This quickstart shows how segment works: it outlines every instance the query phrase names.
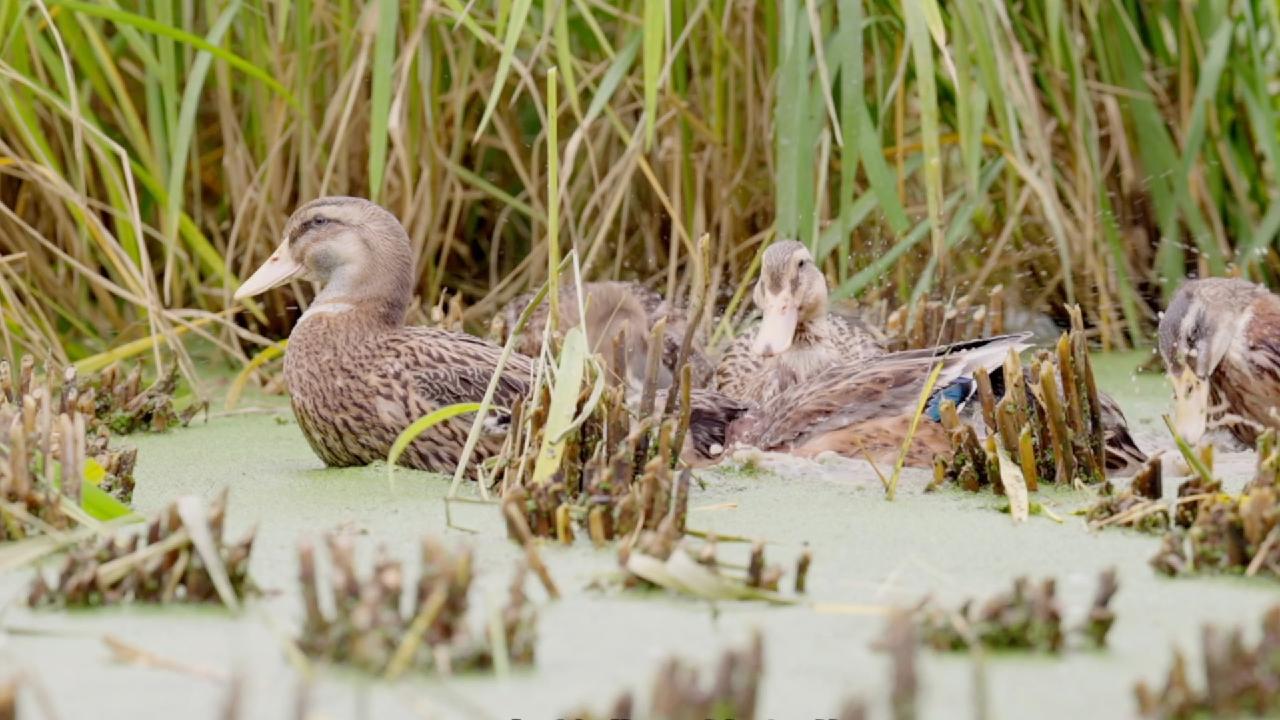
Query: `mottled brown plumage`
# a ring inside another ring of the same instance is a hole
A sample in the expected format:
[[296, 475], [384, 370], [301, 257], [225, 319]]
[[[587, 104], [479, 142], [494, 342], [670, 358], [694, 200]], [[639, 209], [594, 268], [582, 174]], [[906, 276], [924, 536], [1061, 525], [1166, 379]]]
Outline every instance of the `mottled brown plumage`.
[[769, 247], [762, 258], [761, 276], [752, 295], [763, 316], [761, 322], [750, 331], [740, 334], [726, 351], [716, 369], [715, 378], [716, 389], [730, 397], [754, 403], [765, 402], [791, 385], [801, 383], [831, 365], [877, 357], [886, 353], [875, 334], [857, 322], [828, 312], [826, 280], [803, 244], [793, 241], [780, 241]]
[[[921, 393], [935, 364], [943, 365], [934, 386], [936, 393], [959, 382], [971, 388], [971, 374], [980, 366], [989, 371], [1001, 365], [1011, 349], [1022, 350], [1029, 333], [961, 343], [949, 346], [888, 354], [860, 361], [830, 364], [801, 383], [785, 388], [767, 404], [753, 409], [729, 426], [727, 442], [806, 456], [831, 451], [850, 457], [889, 461], [896, 460], [919, 405]], [[921, 417], [906, 459], [907, 465], [929, 466], [936, 454], [949, 452], [949, 443], [941, 425], [926, 417]]]
[[1214, 278], [1189, 281], [1179, 288], [1160, 321], [1158, 333], [1160, 351], [1175, 391], [1175, 417], [1178, 433], [1190, 442], [1196, 442], [1210, 425], [1222, 426], [1241, 442], [1252, 446], [1261, 430], [1267, 427], [1280, 428], [1277, 408], [1280, 404], [1280, 298], [1262, 286], [1239, 279]]
[[[598, 281], [583, 283], [585, 307], [588, 317], [585, 329], [592, 347], [607, 356], [614, 335], [626, 330], [628, 371], [634, 378], [643, 372], [645, 357], [639, 350], [641, 342], [646, 349], [648, 332], [661, 318], [666, 320], [662, 352], [663, 369], [659, 377], [660, 386], [669, 386], [676, 375], [679, 349], [687, 328], [688, 318], [686, 312], [663, 299], [658, 293], [639, 283], [626, 281]], [[541, 350], [550, 303], [545, 299], [534, 311], [517, 340], [516, 350], [535, 357]], [[693, 368], [694, 387], [702, 387], [709, 383], [713, 369], [706, 356], [703, 337], [695, 333], [687, 360]], [[567, 282], [560, 289], [560, 328], [565, 329], [579, 325], [579, 307], [576, 285]], [[516, 297], [502, 312], [502, 324], [506, 329], [514, 328], [517, 319], [535, 296], [532, 292]]]
[[[332, 196], [313, 201], [296, 210], [286, 226], [284, 243], [235, 295], [238, 299], [259, 293], [297, 277], [321, 282], [322, 290], [291, 332], [285, 359], [285, 377], [298, 423], [315, 453], [329, 466], [363, 465], [386, 457], [395, 438], [409, 423], [441, 407], [462, 402], [480, 402], [502, 351], [491, 343], [457, 332], [403, 325], [413, 286], [411, 249], [405, 231], [393, 215], [367, 200]], [[400, 462], [406, 466], [439, 472], [454, 471], [473, 420], [469, 413], [438, 424], [423, 434], [405, 452]], [[494, 398], [495, 407], [508, 408], [528, 391], [533, 367], [528, 358], [513, 354], [503, 371]], [[478, 462], [498, 451], [501, 442], [503, 415], [496, 412], [472, 459]]]

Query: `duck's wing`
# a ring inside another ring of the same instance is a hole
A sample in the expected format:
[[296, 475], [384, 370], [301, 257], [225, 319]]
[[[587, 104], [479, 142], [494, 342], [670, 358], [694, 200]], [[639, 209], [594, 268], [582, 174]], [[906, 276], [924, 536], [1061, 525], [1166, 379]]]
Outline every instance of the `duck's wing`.
[[765, 380], [764, 359], [752, 350], [754, 330], [749, 328], [738, 334], [719, 360], [714, 373], [715, 391], [739, 401], [749, 401], [753, 398], [761, 397], [759, 385]]
[[979, 366], [989, 370], [1001, 365], [1011, 349], [1017, 351], [1025, 349], [1029, 334], [1016, 334], [926, 349], [887, 354], [881, 357], [831, 366], [804, 382], [789, 387], [772, 399], [766, 407], [752, 411], [730, 433], [730, 439], [768, 449], [791, 447], [814, 435], [888, 417], [914, 413], [926, 382], [935, 366], [941, 365], [934, 387], [936, 392], [950, 387], [962, 378], [968, 378]]
[[882, 333], [858, 318], [834, 313], [828, 315], [836, 330], [834, 341], [843, 356], [852, 359], [880, 356], [887, 353], [885, 346], [887, 340]]
[[[392, 365], [403, 369], [403, 381], [410, 385], [422, 413], [451, 404], [482, 401], [502, 353], [501, 348], [485, 340], [461, 333], [426, 327], [409, 327], [396, 337], [400, 341], [386, 347], [393, 356]], [[525, 397], [530, 390], [533, 374], [533, 364], [529, 357], [514, 352], [505, 363], [492, 403], [499, 409], [510, 409], [517, 399]]]

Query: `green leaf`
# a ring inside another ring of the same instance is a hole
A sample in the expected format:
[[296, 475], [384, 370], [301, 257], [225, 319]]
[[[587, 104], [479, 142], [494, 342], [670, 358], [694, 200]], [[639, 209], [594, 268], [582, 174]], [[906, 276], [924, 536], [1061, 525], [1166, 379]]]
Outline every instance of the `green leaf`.
[[262, 82], [282, 97], [295, 109], [299, 109], [296, 100], [290, 92], [267, 72], [236, 54], [211, 44], [204, 39], [184, 30], [166, 25], [152, 19], [109, 6], [75, 0], [51, 0], [50, 6], [61, 6], [78, 13], [106, 19], [116, 23], [128, 25], [150, 33], [175, 40], [210, 53], [245, 74]]
[[927, 206], [934, 253], [942, 263], [946, 260], [941, 216], [943, 191], [942, 161], [939, 139], [939, 125], [938, 104], [932, 46], [930, 42], [926, 2], [907, 2], [903, 4], [907, 35], [911, 48], [917, 83], [916, 87], [920, 106], [921, 128], [925, 161], [924, 168]]
[[375, 10], [378, 14], [374, 46], [370, 116], [369, 183], [369, 197], [374, 203], [378, 201], [383, 183], [386, 162], [391, 105], [391, 94], [399, 14], [397, 0], [379, 0]]
[[611, 99], [620, 83], [627, 74], [637, 55], [642, 41], [641, 33], [635, 33], [614, 59], [605, 73], [587, 110], [583, 123], [589, 123], [598, 116], [605, 106]]
[[[479, 139], [485, 131], [500, 98], [512, 65], [517, 44], [527, 19], [532, 0], [514, 0], [510, 15], [507, 20], [502, 50], [490, 93], [481, 120], [478, 124], [474, 138]], [[466, 15], [465, 11], [461, 14]]]
[[792, 21], [782, 23], [785, 29], [784, 56], [777, 74], [777, 99], [775, 107], [776, 211], [776, 233], [779, 238], [800, 239], [802, 229], [810, 227], [813, 189], [814, 138], [806, 121], [810, 102], [809, 60], [810, 56], [810, 33], [807, 27], [796, 19], [798, 14], [797, 0], [784, 0], [785, 16]]
[[536, 460], [531, 480], [536, 485], [546, 484], [560, 467], [567, 439], [565, 432], [573, 422], [582, 385], [588, 353], [586, 337], [581, 326], [576, 326], [566, 333], [555, 375], [543, 436], [543, 443]]
[[1224, 19], [1210, 40], [1208, 51], [1202, 64], [1192, 106], [1192, 113], [1185, 136], [1181, 165], [1181, 170], [1184, 177], [1191, 173], [1203, 142], [1208, 111], [1211, 107], [1224, 69], [1231, 44], [1233, 26], [1231, 22]]
[[643, 0], [643, 72], [645, 135], [645, 148], [650, 147], [654, 139], [657, 108], [657, 98], [660, 74], [664, 59], [666, 19], [667, 8], [665, 0]]
[[[100, 488], [99, 485], [106, 472], [93, 460], [89, 458], [86, 462], [85, 478], [82, 482], [81, 491], [81, 505], [87, 514], [100, 521], [108, 521], [128, 517], [134, 514], [130, 508]], [[88, 479], [91, 474], [97, 474], [97, 480]], [[91, 471], [92, 467], [96, 467], [96, 471]]]
[[[195, 129], [196, 116], [201, 104], [202, 93], [213, 55], [207, 51], [202, 51], [197, 56], [188, 74], [182, 97], [175, 135], [171, 140], [168, 183], [166, 190], [165, 225], [164, 230], [166, 237], [175, 238], [178, 234], [182, 215], [183, 187], [188, 155]], [[227, 6], [208, 33], [207, 42], [212, 46], [219, 45], [239, 11], [241, 3], [236, 0]], [[167, 251], [171, 253], [173, 245], [166, 242]], [[197, 252], [204, 249], [196, 245]]]
[[399, 434], [393, 443], [387, 456], [388, 478], [392, 478], [396, 464], [405, 450], [421, 435], [436, 425], [462, 414], [477, 412], [481, 410], [481, 404], [472, 402], [454, 404], [442, 407], [414, 421]]

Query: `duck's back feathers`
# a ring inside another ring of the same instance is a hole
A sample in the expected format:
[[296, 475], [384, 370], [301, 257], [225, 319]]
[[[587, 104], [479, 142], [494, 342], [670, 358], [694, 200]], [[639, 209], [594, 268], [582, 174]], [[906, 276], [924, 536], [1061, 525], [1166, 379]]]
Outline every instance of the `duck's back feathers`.
[[830, 313], [816, 331], [798, 325], [794, 340], [785, 357], [765, 358], [753, 351], [752, 346], [757, 326], [753, 324], [740, 333], [726, 350], [715, 369], [715, 386], [718, 391], [736, 399], [753, 403], [759, 403], [774, 397], [787, 387], [804, 382], [810, 377], [833, 364], [853, 362], [881, 356], [886, 353], [877, 334], [858, 320]]
[[[386, 457], [393, 442], [402, 430], [418, 418], [451, 404], [482, 401], [501, 354], [500, 347], [471, 336], [430, 327], [397, 327], [371, 331], [341, 315], [319, 315], [305, 319], [294, 329], [285, 361], [285, 374], [297, 420], [314, 450], [329, 466], [363, 465]], [[403, 456], [402, 464], [421, 469], [450, 473], [456, 466], [474, 417], [468, 413], [435, 426], [413, 443]], [[514, 353], [507, 361], [495, 391], [493, 418], [500, 426], [512, 404], [529, 391], [533, 367], [530, 359]], [[499, 438], [485, 437], [477, 447], [475, 459], [481, 460], [498, 450]]]
[[[900, 424], [895, 418], [913, 419], [923, 389], [934, 367], [941, 363], [934, 392], [947, 389], [963, 377], [967, 377], [978, 367], [997, 368], [1012, 350], [1024, 350], [1028, 334], [1009, 335], [929, 349], [889, 354], [861, 362], [832, 365], [804, 382], [785, 389], [765, 407], [753, 409], [730, 427], [728, 441], [751, 445], [767, 450], [796, 450], [819, 447], [834, 441], [821, 437], [829, 433], [851, 433], [861, 438], [873, 428], [883, 428], [892, 420], [897, 431]], [[839, 439], [836, 443], [843, 447], [856, 443]], [[899, 446], [906, 433], [894, 435]], [[925, 418], [920, 423], [932, 422]]]
[[[637, 325], [629, 319], [635, 312], [643, 313], [644, 337], [639, 339], [647, 346], [647, 333], [659, 319], [667, 320], [661, 356], [664, 370], [660, 377], [667, 386], [676, 375], [679, 351], [689, 321], [684, 310], [666, 301], [656, 292], [639, 283], [628, 281], [597, 281], [584, 284], [588, 334], [593, 335], [592, 344], [608, 358], [613, 335], [625, 328], [633, 328]], [[535, 310], [517, 339], [516, 348], [525, 355], [536, 356], [541, 350], [550, 304], [545, 299]], [[695, 388], [710, 383], [712, 368], [705, 356], [703, 338], [695, 333], [687, 360], [693, 368]], [[579, 325], [579, 307], [576, 285], [566, 284], [560, 289], [561, 328]], [[503, 312], [503, 323], [509, 330], [534, 297], [534, 293], [526, 293], [513, 300]], [[628, 370], [643, 372], [632, 352], [628, 354]]]

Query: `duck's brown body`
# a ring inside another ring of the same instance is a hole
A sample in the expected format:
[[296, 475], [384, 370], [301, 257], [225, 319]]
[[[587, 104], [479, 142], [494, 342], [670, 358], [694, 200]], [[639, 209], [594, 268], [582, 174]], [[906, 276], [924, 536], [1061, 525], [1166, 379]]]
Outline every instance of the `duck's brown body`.
[[831, 364], [803, 382], [786, 388], [765, 405], [758, 406], [730, 424], [727, 434], [729, 444], [748, 444], [763, 450], [787, 452], [805, 457], [831, 451], [848, 457], [890, 462], [896, 459], [914, 421], [917, 427], [904, 461], [910, 466], [929, 466], [937, 454], [949, 452], [949, 442], [941, 425], [925, 417], [915, 422], [921, 395], [934, 365], [941, 365], [934, 388], [942, 389], [963, 377], [970, 377], [976, 368], [995, 369], [1011, 351], [1021, 351], [1028, 334], [965, 342], [951, 346], [894, 353], [860, 362]]
[[[388, 326], [357, 307], [329, 312], [321, 305], [294, 327], [285, 359], [285, 377], [297, 421], [315, 453], [329, 466], [354, 466], [385, 459], [397, 435], [414, 420], [447, 405], [482, 399], [501, 352], [496, 346], [474, 337], [429, 327]], [[406, 450], [400, 462], [408, 467], [451, 473], [457, 465], [475, 415], [465, 414], [434, 426]], [[494, 406], [506, 409], [527, 392], [531, 370], [529, 359], [512, 355], [496, 389]], [[472, 460], [479, 461], [499, 451], [502, 433], [488, 433], [479, 440]]]
[[872, 333], [856, 323], [834, 314], [829, 314], [819, 319], [797, 326], [791, 347], [781, 354], [765, 358], [752, 349], [754, 331], [741, 333], [726, 351], [715, 370], [715, 386], [718, 391], [736, 400], [758, 403], [771, 399], [790, 386], [804, 382], [830, 365], [861, 361], [881, 356], [887, 353]]
[[[596, 347], [596, 337], [614, 334], [604, 324], [633, 326], [632, 313], [638, 314], [644, 337], [635, 339], [646, 340], [650, 328], [661, 319], [666, 321], [662, 352], [662, 360], [666, 376], [673, 379], [676, 375], [679, 350], [686, 331], [688, 319], [684, 311], [671, 305], [656, 292], [637, 282], [619, 281], [593, 281], [583, 285], [588, 317], [586, 330], [595, 350], [602, 352], [608, 348]], [[517, 340], [516, 349], [531, 356], [540, 352], [551, 304], [544, 299], [531, 315]], [[705, 354], [703, 338], [695, 334], [687, 359], [693, 370], [694, 387], [701, 387], [710, 383], [713, 369]], [[560, 291], [560, 327], [564, 329], [579, 324], [577, 289], [574, 284], [564, 284]], [[517, 319], [533, 299], [534, 293], [527, 293], [514, 299], [503, 312], [505, 328], [513, 328]], [[631, 371], [643, 370], [643, 358], [630, 357], [635, 353], [629, 353], [628, 364]], [[592, 314], [604, 322], [592, 322]]]
[[[281, 246], [236, 292], [237, 299], [258, 294], [299, 276], [321, 282], [323, 289], [292, 331], [285, 359], [285, 377], [297, 421], [314, 452], [329, 466], [363, 465], [386, 458], [397, 436], [417, 419], [448, 405], [482, 400], [502, 352], [496, 345], [470, 336], [434, 328], [403, 325], [413, 286], [411, 249], [403, 228], [393, 215], [369, 201], [356, 198], [332, 197], [315, 200], [298, 209], [288, 221]], [[401, 464], [437, 472], [454, 472], [475, 416], [465, 414], [430, 427], [401, 455]], [[500, 376], [493, 402], [497, 409], [485, 423], [493, 427], [479, 442], [471, 461], [480, 461], [497, 451], [503, 432], [504, 411], [527, 392], [531, 377], [531, 361], [518, 355], [510, 357]]]

